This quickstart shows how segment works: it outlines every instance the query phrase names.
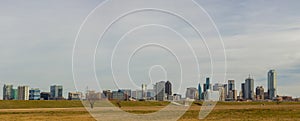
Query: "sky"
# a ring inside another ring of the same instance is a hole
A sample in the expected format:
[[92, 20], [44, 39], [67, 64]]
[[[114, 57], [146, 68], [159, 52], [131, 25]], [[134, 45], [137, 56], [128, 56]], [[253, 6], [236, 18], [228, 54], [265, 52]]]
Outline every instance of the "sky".
[[[206, 77], [211, 77], [213, 83], [219, 82], [224, 83], [231, 79], [236, 80], [236, 89], [240, 90], [240, 84], [250, 75], [255, 79], [255, 86], [263, 86], [267, 91], [267, 72], [271, 69], [276, 69], [278, 77], [278, 94], [300, 97], [299, 91], [300, 53], [299, 47], [300, 43], [300, 14], [299, 1], [294, 0], [284, 1], [277, 0], [273, 1], [229, 1], [213, 0], [209, 1], [199, 0], [183, 2], [179, 0], [159, 2], [155, 0], [151, 1], [120, 1], [112, 0], [104, 2], [100, 0], [68, 0], [62, 1], [51, 0], [47, 1], [0, 1], [0, 85], [13, 84], [15, 88], [20, 85], [28, 85], [32, 88], [39, 88], [43, 91], [49, 91], [50, 85], [59, 84], [64, 86], [64, 97], [70, 91], [83, 91], [87, 88], [96, 90], [126, 88], [139, 89], [141, 84], [146, 83], [150, 89], [154, 83], [163, 80], [168, 80], [172, 82], [174, 92], [184, 94], [186, 87], [197, 87], [198, 83], [204, 84]], [[131, 13], [122, 17], [127, 12], [148, 7], [140, 12]], [[120, 20], [116, 21], [105, 31], [106, 27], [119, 16]], [[1, 88], [0, 95], [1, 100], [3, 93]], [[172, 12], [162, 12], [167, 10]]]

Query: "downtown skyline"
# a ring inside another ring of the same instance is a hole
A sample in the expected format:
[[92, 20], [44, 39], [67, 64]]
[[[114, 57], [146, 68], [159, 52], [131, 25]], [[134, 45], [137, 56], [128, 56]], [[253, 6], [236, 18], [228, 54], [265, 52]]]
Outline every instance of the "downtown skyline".
[[[227, 56], [227, 62], [226, 79], [223, 78], [224, 72], [224, 68], [222, 64], [218, 65], [219, 59], [224, 62], [223, 55], [217, 55], [213, 59], [215, 63], [214, 74], [216, 77], [211, 80], [211, 83], [227, 83], [227, 80], [235, 80], [236, 89], [240, 89], [240, 83], [244, 82], [246, 77], [250, 74], [255, 80], [255, 85], [260, 85], [267, 89], [267, 70], [274, 68], [278, 75], [277, 94], [282, 95], [290, 95], [294, 97], [300, 97], [299, 90], [300, 80], [300, 54], [298, 48], [300, 44], [298, 33], [300, 32], [299, 13], [299, 1], [264, 1], [259, 4], [254, 1], [244, 1], [240, 2], [226, 1], [197, 1], [208, 13], [212, 18], [216, 25], [224, 42]], [[35, 2], [34, 4], [30, 2], [23, 2], [5, 1], [0, 6], [0, 30], [2, 33], [0, 37], [0, 85], [8, 84], [19, 85], [29, 85], [33, 87], [38, 87], [42, 90], [49, 90], [48, 85], [57, 84], [64, 85], [65, 96], [67, 91], [76, 91], [75, 85], [72, 72], [72, 50], [74, 43], [74, 39], [82, 22], [89, 12], [99, 4], [103, 0], [93, 0], [88, 2], [84, 1], [55, 1]], [[139, 65], [139, 62], [150, 63], [153, 61], [161, 62], [168, 72], [168, 80], [174, 81], [174, 89], [178, 88], [180, 84], [180, 79], [178, 69], [173, 57], [169, 57], [170, 54], [159, 48], [152, 48], [144, 50], [145, 56], [138, 55], [133, 62], [135, 68], [131, 71], [132, 79], [138, 86], [142, 83], [149, 83], [148, 70], [150, 69], [144, 64]], [[209, 59], [205, 50], [197, 46], [195, 48], [203, 52], [197, 52], [200, 65], [200, 74], [193, 69], [185, 71], [186, 77], [192, 77], [184, 79], [183, 87], [194, 87], [200, 82], [205, 83], [204, 77], [210, 77]], [[113, 80], [110, 74], [111, 73], [110, 66], [101, 64], [101, 57], [110, 58], [109, 53], [97, 56], [96, 70], [99, 77], [100, 83], [105, 84], [104, 89], [114, 89]], [[196, 64], [189, 65], [191, 56], [190, 52], [185, 50], [183, 43], [174, 37], [171, 41], [167, 41], [172, 48], [176, 48], [176, 52], [183, 56], [185, 67], [192, 67]], [[187, 28], [177, 21], [169, 21], [174, 18], [157, 15], [153, 15], [159, 23], [168, 25], [168, 23], [179, 26], [175, 30], [181, 31]], [[79, 91], [83, 91], [86, 86], [93, 88], [97, 88], [96, 83], [87, 80], [92, 80], [90, 74], [83, 72], [87, 78], [80, 79], [81, 83], [76, 82]], [[121, 50], [118, 51], [115, 63], [120, 62], [122, 55], [120, 51], [130, 49], [136, 43], [125, 38], [126, 43], [121, 43]], [[152, 69], [152, 77], [154, 81], [165, 80], [164, 76], [162, 75], [163, 69], [156, 67]], [[111, 51], [116, 42], [106, 41], [104, 47], [101, 52]], [[213, 39], [208, 42], [211, 49], [217, 51], [223, 51], [220, 46], [214, 45]], [[155, 39], [153, 35], [143, 34], [148, 31], [141, 31], [141, 35], [136, 38], [143, 38]], [[121, 22], [130, 23], [138, 23], [134, 16], [127, 19]], [[127, 24], [119, 24], [113, 28], [121, 31], [125, 28]], [[130, 81], [128, 78], [121, 74], [117, 77], [129, 83]], [[164, 31], [156, 30], [167, 36], [173, 35]], [[203, 43], [191, 40], [193, 45], [200, 45]], [[185, 88], [183, 88], [178, 92], [185, 95]], [[114, 11], [109, 11], [106, 16], [116, 13]], [[130, 85], [124, 86], [134, 89], [137, 87]], [[90, 53], [89, 49], [82, 53]], [[180, 5], [174, 4], [173, 9]], [[2, 90], [0, 90], [0, 97], [2, 98]], [[148, 20], [138, 19], [142, 22]], [[111, 41], [115, 39], [108, 36]], [[204, 32], [210, 33], [210, 29]], [[94, 26], [87, 29], [94, 29]], [[191, 8], [194, 6], [189, 6], [186, 8]], [[124, 84], [120, 82], [120, 86]]]

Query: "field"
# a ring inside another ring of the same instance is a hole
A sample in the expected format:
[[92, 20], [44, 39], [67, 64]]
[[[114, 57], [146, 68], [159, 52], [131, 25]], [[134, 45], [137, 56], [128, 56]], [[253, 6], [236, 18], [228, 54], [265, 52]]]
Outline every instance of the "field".
[[[0, 121], [23, 120], [53, 120], [80, 121], [84, 120], [89, 121], [94, 121], [93, 117], [87, 112], [80, 101], [0, 101]], [[219, 102], [210, 114], [204, 120], [222, 120], [226, 121], [231, 120], [237, 121], [236, 120], [248, 121], [257, 120], [263, 121], [276, 120], [283, 120], [300, 121], [300, 102], [283, 102], [279, 103], [271, 102]], [[122, 110], [133, 113], [149, 113], [154, 112], [162, 108], [168, 104], [168, 102], [118, 102]], [[199, 111], [201, 107], [201, 103], [194, 103], [184, 115], [179, 120], [198, 121], [198, 117]], [[117, 105], [117, 102], [113, 102], [113, 104]]]

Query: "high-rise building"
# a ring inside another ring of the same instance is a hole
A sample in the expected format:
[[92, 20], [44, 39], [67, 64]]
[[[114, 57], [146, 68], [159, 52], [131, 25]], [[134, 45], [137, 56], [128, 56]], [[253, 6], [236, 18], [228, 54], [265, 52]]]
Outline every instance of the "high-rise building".
[[268, 91], [269, 99], [275, 99], [275, 98], [277, 95], [277, 74], [275, 70], [270, 70], [268, 73]]
[[40, 90], [37, 88], [32, 88], [34, 89], [30, 89], [29, 92], [29, 100], [40, 100]]
[[253, 79], [249, 76], [245, 81], [245, 99], [253, 100], [254, 98], [254, 79]]
[[186, 98], [193, 99], [197, 99], [198, 97], [198, 92], [197, 88], [191, 87], [189, 88], [187, 88], [186, 93]]
[[227, 84], [223, 84], [224, 90], [224, 94], [226, 98], [228, 95], [228, 85]]
[[264, 100], [264, 88], [261, 86], [257, 86], [256, 89], [256, 99], [259, 100]]
[[18, 100], [29, 100], [29, 86], [18, 86]]
[[203, 99], [202, 96], [202, 90], [200, 82], [198, 85], [198, 100], [202, 100]]
[[165, 84], [165, 93], [169, 95], [172, 95], [172, 85], [170, 81], [167, 81]]
[[142, 99], [146, 99], [147, 91], [147, 85], [146, 84], [142, 84]]
[[242, 99], [246, 99], [246, 93], [245, 95], [246, 92], [245, 87], [245, 83], [241, 83], [241, 91], [242, 89], [241, 94], [243, 95], [240, 95]]
[[233, 90], [235, 90], [235, 81], [233, 80], [228, 80], [228, 91]]
[[165, 92], [165, 86], [166, 82], [164, 81], [159, 81], [161, 82], [157, 82], [154, 86], [154, 88], [156, 100], [161, 101], [165, 101], [167, 98], [167, 94]]
[[13, 89], [13, 100], [18, 100], [18, 89]]
[[237, 90], [229, 90], [228, 95], [228, 96], [227, 100], [232, 101], [238, 100], [237, 99]]
[[206, 79], [206, 88], [205, 86], [206, 90], [212, 89], [210, 87], [210, 78], [208, 76]]
[[3, 100], [12, 100], [13, 98], [13, 85], [8, 85], [4, 84], [3, 89]]
[[50, 87], [50, 92], [52, 101], [53, 100], [58, 100], [63, 99], [63, 86], [61, 85], [53, 85], [51, 86]]

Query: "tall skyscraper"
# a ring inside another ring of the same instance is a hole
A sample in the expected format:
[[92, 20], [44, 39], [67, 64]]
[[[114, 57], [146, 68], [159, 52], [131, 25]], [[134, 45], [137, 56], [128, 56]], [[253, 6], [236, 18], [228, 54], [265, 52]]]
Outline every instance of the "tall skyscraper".
[[3, 89], [3, 100], [12, 100], [14, 98], [13, 95], [13, 85], [8, 85], [4, 84]]
[[51, 98], [52, 100], [63, 99], [63, 86], [61, 85], [52, 85], [51, 87], [50, 85], [50, 90]]
[[235, 90], [235, 81], [233, 80], [228, 80], [228, 91], [229, 91], [232, 90], [230, 91]]
[[249, 76], [245, 81], [245, 99], [248, 99], [253, 100], [254, 98], [254, 79], [253, 79]]
[[172, 100], [170, 98], [172, 95], [172, 85], [170, 81], [167, 81], [165, 84], [165, 92], [167, 95], [168, 100]]
[[142, 84], [142, 99], [146, 99], [147, 95], [147, 85], [146, 84]]
[[18, 86], [18, 100], [29, 100], [29, 86]]
[[269, 99], [274, 99], [277, 95], [277, 74], [275, 70], [270, 70], [268, 73], [268, 91]]
[[227, 97], [228, 93], [228, 85], [227, 84], [223, 84], [224, 90], [224, 96]]
[[205, 86], [206, 90], [208, 90], [210, 89], [210, 78], [208, 76], [206, 79], [206, 88]]
[[202, 100], [203, 99], [202, 96], [202, 90], [200, 82], [198, 85], [198, 100]]
[[154, 86], [154, 88], [156, 100], [161, 101], [165, 101], [167, 97], [166, 93], [165, 92], [165, 83], [167, 82], [163, 81], [159, 81], [161, 82], [157, 82]]
[[243, 83], [241, 84], [241, 88], [242, 92], [241, 90], [242, 94], [241, 92], [242, 96], [240, 95], [242, 98], [242, 99], [246, 99], [246, 95], [245, 92], [246, 94], [245, 87], [245, 83]]
[[37, 88], [32, 88], [34, 89], [30, 89], [29, 92], [29, 100], [40, 100], [40, 90]]

